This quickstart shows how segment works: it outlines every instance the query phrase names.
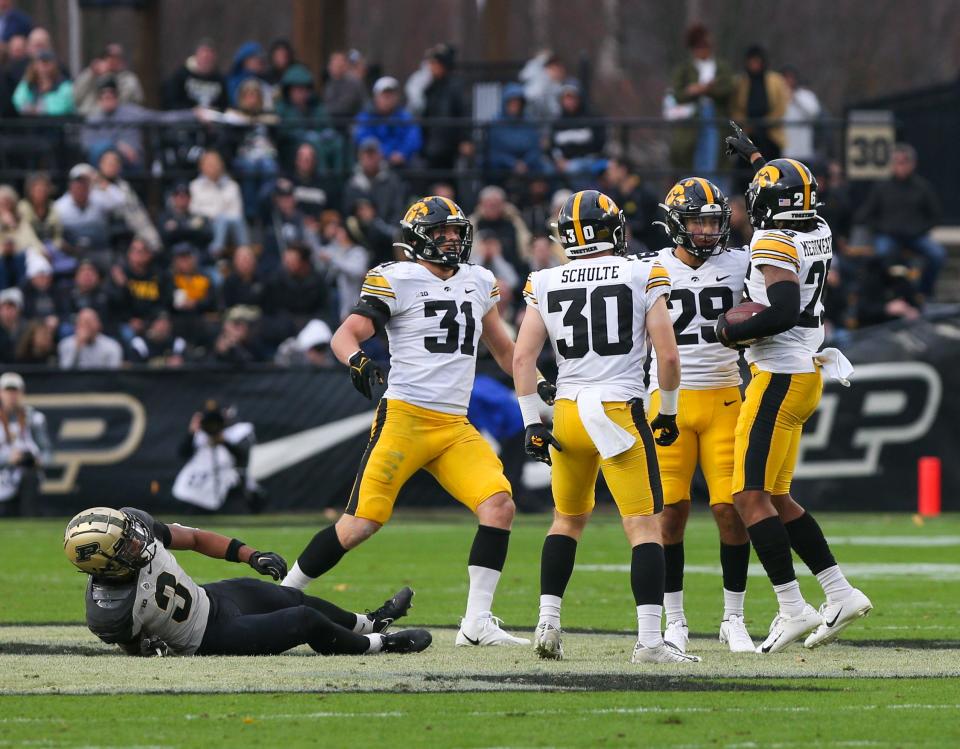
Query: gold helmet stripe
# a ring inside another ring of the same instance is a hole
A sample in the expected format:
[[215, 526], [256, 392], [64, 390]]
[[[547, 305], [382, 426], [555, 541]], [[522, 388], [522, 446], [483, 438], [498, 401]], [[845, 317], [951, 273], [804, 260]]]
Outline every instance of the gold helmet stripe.
[[810, 210], [811, 206], [811, 183], [804, 165], [797, 161], [792, 159], [784, 159], [789, 163], [796, 168], [800, 176], [804, 186], [804, 199], [803, 210]]
[[438, 199], [443, 201], [447, 206], [450, 211], [450, 216], [457, 216], [459, 212], [457, 206], [453, 201], [448, 198], [441, 196], [436, 196]]
[[714, 197], [712, 190], [708, 181], [702, 178], [695, 177], [696, 181], [700, 184], [705, 194], [708, 205], [715, 202]]
[[573, 216], [575, 232], [577, 240], [579, 246], [584, 246], [586, 242], [583, 232], [582, 225], [580, 218], [580, 208], [584, 191], [578, 191], [574, 197], [573, 210]]

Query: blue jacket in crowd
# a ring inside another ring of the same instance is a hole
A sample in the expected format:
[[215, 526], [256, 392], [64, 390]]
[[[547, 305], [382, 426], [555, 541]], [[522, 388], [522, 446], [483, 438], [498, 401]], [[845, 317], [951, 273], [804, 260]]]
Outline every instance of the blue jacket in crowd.
[[526, 120], [522, 109], [519, 116], [511, 116], [506, 113], [507, 103], [514, 98], [525, 102], [523, 86], [517, 83], [510, 83], [503, 89], [501, 113], [490, 127], [488, 139], [488, 167], [495, 170], [513, 170], [518, 162], [524, 162], [532, 173], [542, 171], [543, 159], [540, 144], [540, 134], [537, 127]]
[[380, 144], [384, 158], [389, 159], [392, 154], [399, 153], [408, 161], [422, 150], [422, 133], [411, 114], [405, 109], [401, 107], [386, 118], [370, 109], [365, 110], [356, 117], [355, 143], [359, 144], [368, 138], [375, 138]]

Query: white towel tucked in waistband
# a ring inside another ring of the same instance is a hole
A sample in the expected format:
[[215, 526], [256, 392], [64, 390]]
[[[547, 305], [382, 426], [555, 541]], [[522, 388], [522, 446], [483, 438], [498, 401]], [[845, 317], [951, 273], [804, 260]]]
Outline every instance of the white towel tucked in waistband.
[[582, 422], [588, 434], [598, 450], [602, 458], [606, 459], [616, 456], [632, 447], [637, 439], [608, 417], [601, 399], [602, 389], [597, 387], [587, 387], [581, 389], [577, 397], [578, 411]]
[[821, 366], [825, 375], [839, 382], [845, 387], [850, 387], [849, 377], [853, 374], [854, 370], [852, 365], [842, 352], [835, 348], [826, 348], [815, 355], [814, 360], [817, 364]]

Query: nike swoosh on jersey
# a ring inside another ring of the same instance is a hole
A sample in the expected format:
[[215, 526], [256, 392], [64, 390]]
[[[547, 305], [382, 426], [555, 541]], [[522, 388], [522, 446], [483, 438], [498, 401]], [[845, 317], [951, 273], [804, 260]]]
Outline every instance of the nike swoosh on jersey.
[[727, 275], [721, 276], [717, 276], [716, 279], [717, 282], [720, 282], [728, 278], [729, 278], [729, 274]]
[[732, 400], [730, 401], [724, 401], [724, 406], [728, 406], [731, 405], [736, 402], [736, 400]]
[[252, 450], [249, 469], [253, 478], [260, 480], [267, 478], [370, 429], [370, 425], [376, 411], [371, 410], [313, 428], [257, 445]]

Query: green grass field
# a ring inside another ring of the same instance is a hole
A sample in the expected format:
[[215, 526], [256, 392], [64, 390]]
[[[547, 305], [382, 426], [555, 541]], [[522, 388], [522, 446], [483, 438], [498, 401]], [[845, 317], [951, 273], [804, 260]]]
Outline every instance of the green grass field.
[[[223, 746], [240, 741], [266, 747], [382, 743], [442, 747], [623, 746], [747, 747], [764, 746], [957, 746], [960, 740], [960, 518], [946, 517], [919, 524], [909, 516], [821, 514], [820, 519], [848, 576], [874, 600], [874, 614], [850, 628], [841, 642], [812, 652], [796, 646], [776, 656], [731, 655], [715, 639], [722, 607], [715, 529], [704, 512], [693, 516], [687, 539], [686, 605], [693, 638], [690, 649], [704, 656], [701, 664], [638, 667], [629, 663], [635, 620], [627, 570], [629, 551], [616, 517], [599, 514], [585, 535], [564, 606], [566, 660], [542, 663], [527, 649], [460, 650], [451, 644], [466, 596], [466, 557], [475, 527], [464, 512], [430, 516], [400, 513], [383, 532], [352, 554], [309, 591], [359, 611], [376, 606], [403, 584], [418, 591], [408, 623], [430, 627], [435, 645], [416, 656], [316, 657], [306, 648], [273, 658], [132, 659], [104, 646], [82, 627], [84, 576], [73, 571], [60, 550], [63, 521], [11, 521], [0, 524], [0, 545], [5, 559], [0, 578], [0, 746]], [[519, 518], [494, 610], [508, 629], [530, 635], [537, 616], [540, 543], [549, 521], [544, 515]], [[285, 554], [291, 561], [324, 520], [319, 517], [211, 518], [206, 527]], [[775, 610], [775, 598], [754, 558], [747, 601], [747, 624], [759, 642]], [[253, 572], [249, 568], [180, 552], [181, 563], [200, 583]], [[807, 599], [818, 606], [823, 598], [814, 579], [804, 574], [800, 581]]]

